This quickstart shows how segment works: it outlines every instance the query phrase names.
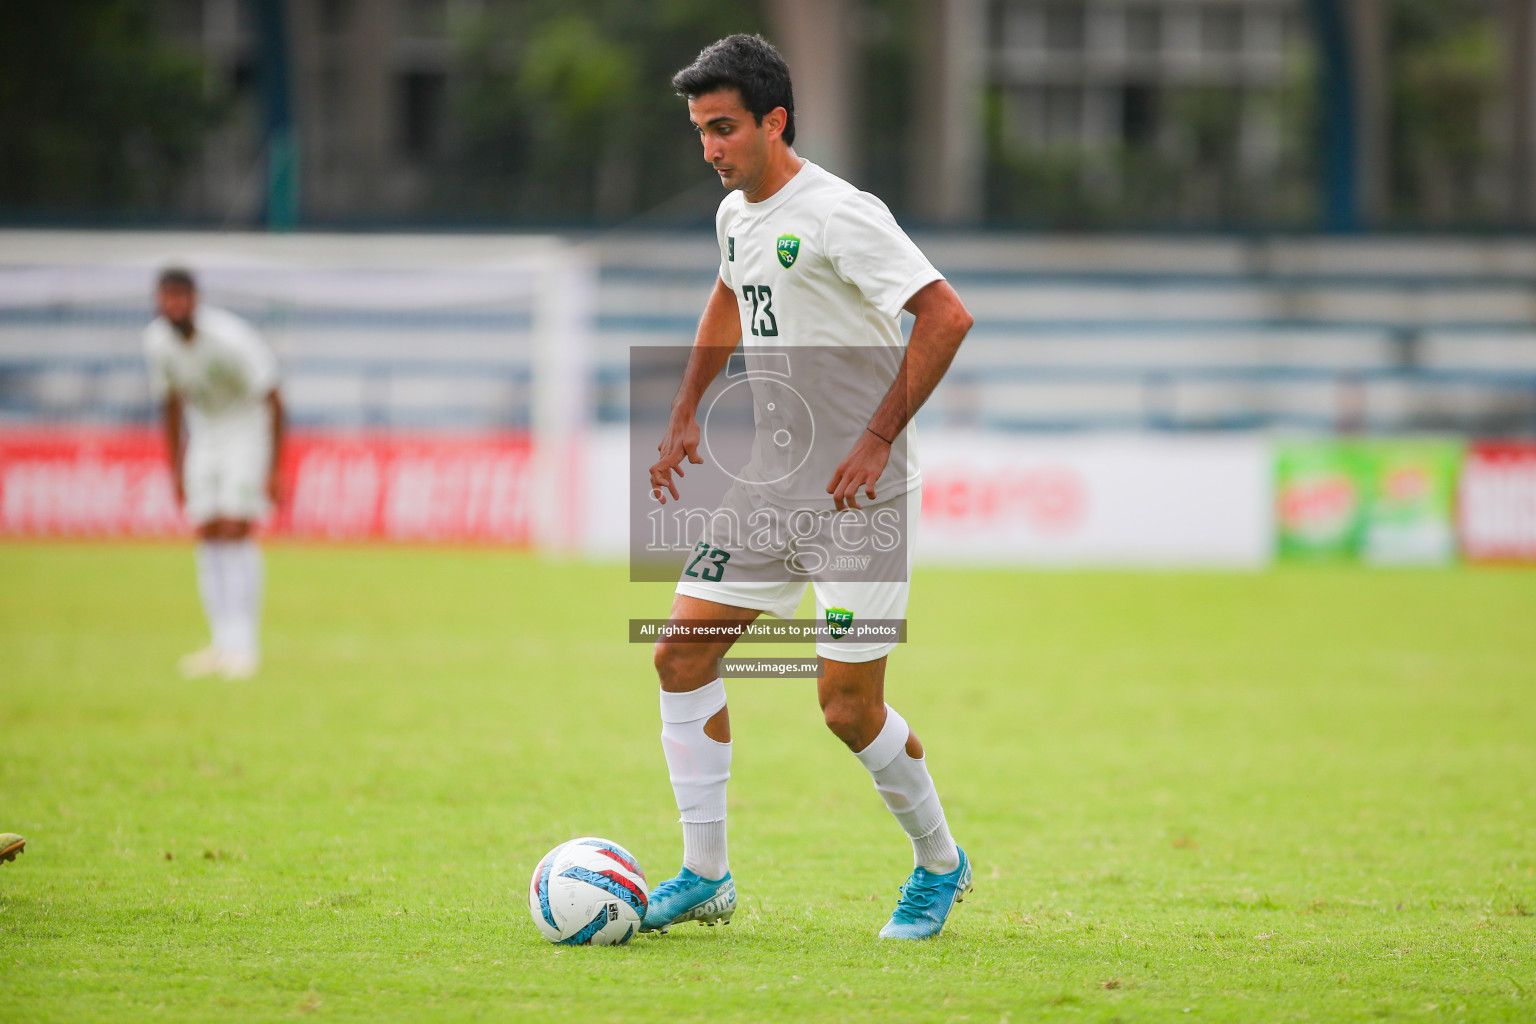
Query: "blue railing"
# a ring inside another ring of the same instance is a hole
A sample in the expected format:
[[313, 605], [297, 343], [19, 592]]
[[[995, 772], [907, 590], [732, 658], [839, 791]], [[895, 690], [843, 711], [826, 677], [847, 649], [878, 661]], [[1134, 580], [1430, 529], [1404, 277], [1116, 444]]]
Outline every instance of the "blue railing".
[[[1369, 388], [1380, 386], [1408, 387], [1424, 393], [1451, 388], [1469, 389], [1504, 403], [1499, 430], [1536, 434], [1536, 371], [1427, 367], [1352, 367], [1285, 365], [1212, 366], [1196, 365], [1037, 366], [993, 364], [953, 368], [923, 416], [933, 422], [1013, 431], [1122, 430], [1235, 430], [1273, 428], [1392, 430], [1459, 427], [1454, 420], [1423, 415], [1417, 422], [1371, 415], [1366, 407]], [[533, 377], [529, 364], [487, 360], [308, 357], [284, 361], [284, 379], [310, 393], [316, 386], [346, 389], [346, 399], [299, 400], [290, 393], [288, 407], [294, 423], [308, 426], [365, 426], [392, 429], [429, 428], [517, 428], [529, 425]], [[140, 359], [128, 355], [0, 358], [0, 418], [12, 422], [150, 422], [155, 415]], [[1335, 390], [1334, 408], [1323, 412], [1281, 407], [1180, 415], [1175, 398], [1181, 386], [1241, 387], [1327, 386]], [[982, 390], [1017, 387], [1110, 386], [1135, 390], [1134, 409], [1092, 409], [1046, 416], [976, 400]], [[628, 421], [629, 366], [621, 363], [598, 363], [590, 376], [591, 418], [600, 424]], [[449, 392], [440, 401], [400, 401], [397, 388], [436, 381]], [[454, 400], [455, 386], [477, 384], [476, 400]], [[66, 385], [43, 386], [48, 375], [68, 377]], [[1487, 429], [1487, 423], [1466, 423], [1465, 429]]]

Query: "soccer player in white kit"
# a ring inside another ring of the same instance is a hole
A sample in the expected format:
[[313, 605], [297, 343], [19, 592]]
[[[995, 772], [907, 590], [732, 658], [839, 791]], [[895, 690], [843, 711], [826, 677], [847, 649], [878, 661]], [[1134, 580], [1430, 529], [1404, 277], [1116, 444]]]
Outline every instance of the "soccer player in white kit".
[[189, 271], [174, 267], [161, 273], [157, 290], [157, 316], [143, 334], [153, 396], [162, 403], [165, 436], [177, 500], [197, 532], [197, 583], [212, 636], [210, 646], [181, 658], [180, 669], [189, 678], [217, 673], [231, 679], [249, 678], [259, 665], [259, 628], [263, 567], [253, 528], [279, 498], [277, 470], [280, 462], [284, 421], [275, 356], [252, 326], [229, 311], [198, 304], [196, 284]]
[[[816, 494], [786, 491], [767, 473], [754, 478], [768, 484], [728, 491], [726, 505], [750, 491], [779, 509], [797, 506], [827, 517], [846, 510], [905, 503], [907, 529], [915, 524], [922, 491], [908, 423], [945, 372], [973, 321], [960, 299], [877, 199], [794, 154], [794, 101], [788, 69], [779, 53], [759, 36], [733, 35], [710, 46], [672, 79], [703, 142], [704, 154], [730, 192], [716, 214], [721, 269], [702, 319], [650, 480], [657, 501], [677, 500], [682, 461], [701, 463], [698, 402], [741, 340], [749, 361], [756, 346], [789, 346], [791, 355], [846, 352], [866, 373], [794, 380], [816, 418], [815, 452], [829, 454], [814, 481]], [[970, 861], [952, 839], [917, 736], [884, 699], [885, 666], [894, 643], [817, 643], [825, 668], [817, 688], [826, 724], [872, 775], [877, 790], [912, 842], [915, 865], [881, 938], [921, 939], [936, 936], [972, 880]], [[684, 832], [683, 869], [651, 892], [642, 930], [657, 931], [683, 921], [727, 922], [737, 906], [726, 846], [726, 792], [731, 752], [729, 717], [717, 664], [734, 640], [704, 642], [664, 640], [656, 645], [664, 750]], [[734, 570], [753, 553], [712, 548], [707, 537], [676, 590], [670, 618], [742, 626], [764, 613], [791, 616], [804, 591], [805, 580], [743, 580]], [[910, 576], [891, 582], [813, 580], [819, 618], [899, 620], [905, 616]], [[784, 409], [760, 398], [753, 379], [754, 416], [759, 428]], [[903, 308], [916, 316], [909, 343], [903, 346], [898, 318]], [[910, 571], [910, 535], [904, 554]]]

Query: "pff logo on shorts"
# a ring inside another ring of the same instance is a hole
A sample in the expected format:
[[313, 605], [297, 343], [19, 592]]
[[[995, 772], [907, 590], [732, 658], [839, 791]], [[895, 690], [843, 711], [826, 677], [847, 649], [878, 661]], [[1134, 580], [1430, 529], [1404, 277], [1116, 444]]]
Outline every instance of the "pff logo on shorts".
[[785, 269], [791, 268], [796, 261], [800, 244], [800, 238], [792, 234], [785, 234], [778, 237], [776, 247], [776, 253], [779, 261]]
[[855, 615], [849, 610], [841, 608], [830, 607], [825, 610], [825, 617], [828, 624], [828, 632], [833, 639], [839, 639], [846, 635], [849, 631]]

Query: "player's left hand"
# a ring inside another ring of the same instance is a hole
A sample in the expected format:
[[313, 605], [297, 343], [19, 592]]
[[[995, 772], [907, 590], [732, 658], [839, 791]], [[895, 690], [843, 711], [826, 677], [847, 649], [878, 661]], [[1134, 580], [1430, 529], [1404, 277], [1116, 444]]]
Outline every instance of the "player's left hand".
[[280, 477], [276, 471], [269, 473], [266, 484], [266, 493], [273, 507], [280, 505], [282, 500], [282, 491]]
[[704, 460], [697, 451], [700, 440], [700, 430], [692, 411], [674, 411], [666, 433], [657, 448], [662, 458], [649, 469], [652, 497], [662, 504], [666, 504], [666, 495], [669, 491], [673, 499], [680, 502], [680, 495], [676, 483], [671, 477], [674, 471], [680, 479], [685, 476], [681, 465], [685, 457], [692, 464], [702, 464]]
[[891, 447], [888, 443], [866, 430], [837, 468], [826, 489], [832, 495], [837, 511], [861, 508], [857, 501], [858, 492], [862, 489], [869, 500], [876, 500], [874, 486], [889, 460]]

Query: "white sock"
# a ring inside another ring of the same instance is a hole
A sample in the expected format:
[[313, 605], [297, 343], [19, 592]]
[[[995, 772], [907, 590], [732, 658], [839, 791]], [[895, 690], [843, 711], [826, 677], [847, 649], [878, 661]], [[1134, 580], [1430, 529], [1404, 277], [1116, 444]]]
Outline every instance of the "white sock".
[[260, 550], [253, 539], [221, 543], [224, 575], [224, 606], [226, 646], [222, 648], [233, 654], [254, 658], [259, 654], [258, 634], [263, 576], [263, 568]]
[[876, 789], [913, 843], [915, 864], [944, 875], [959, 866], [958, 850], [948, 830], [942, 806], [924, 759], [913, 759], [904, 750], [910, 734], [909, 726], [895, 710], [886, 705], [886, 720], [880, 733], [870, 745], [855, 754], [873, 777]]
[[661, 692], [662, 743], [684, 833], [683, 867], [708, 880], [722, 879], [729, 870], [726, 840], [726, 786], [730, 775], [731, 743], [719, 743], [704, 734], [705, 722], [727, 705], [723, 679], [717, 679], [703, 687], [684, 693]]
[[195, 558], [199, 593], [210, 630], [212, 648], [222, 651], [227, 648], [225, 604], [224, 561], [221, 542], [201, 541], [195, 547]]
[[729, 872], [726, 829], [726, 819], [699, 823], [683, 821], [684, 852], [683, 866], [703, 878], [713, 881], [721, 879]]

